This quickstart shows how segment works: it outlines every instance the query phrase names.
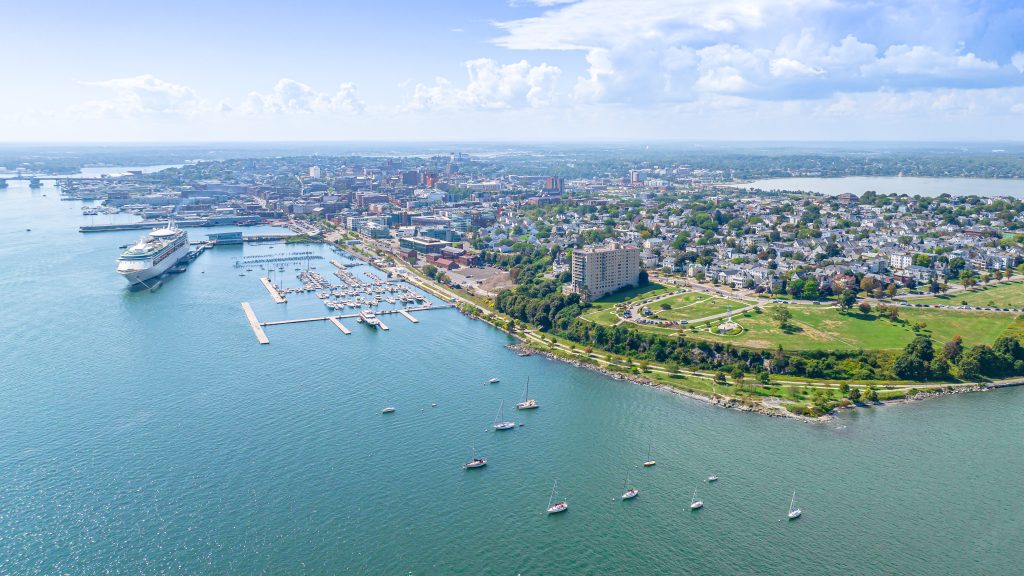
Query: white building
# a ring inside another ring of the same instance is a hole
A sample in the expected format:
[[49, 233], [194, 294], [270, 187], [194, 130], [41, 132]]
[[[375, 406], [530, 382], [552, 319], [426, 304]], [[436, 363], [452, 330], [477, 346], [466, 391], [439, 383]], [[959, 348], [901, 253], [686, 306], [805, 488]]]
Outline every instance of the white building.
[[321, 170], [319, 166], [311, 166], [309, 169], [309, 178], [319, 179], [321, 176]]
[[908, 254], [892, 254], [889, 261], [890, 267], [894, 270], [904, 270], [911, 266], [913, 262], [912, 256]]

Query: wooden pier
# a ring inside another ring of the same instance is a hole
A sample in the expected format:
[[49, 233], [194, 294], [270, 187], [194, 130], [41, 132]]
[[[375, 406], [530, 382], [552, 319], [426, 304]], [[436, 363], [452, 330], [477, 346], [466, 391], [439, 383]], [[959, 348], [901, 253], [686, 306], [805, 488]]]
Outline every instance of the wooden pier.
[[284, 303], [287, 301], [278, 291], [267, 277], [261, 277], [260, 280], [263, 284], [270, 294], [275, 303]]
[[417, 323], [420, 322], [416, 319], [405, 310], [399, 310], [397, 311], [413, 323]]
[[257, 340], [261, 344], [269, 344], [269, 340], [266, 335], [253, 310], [248, 302], [242, 302], [241, 305]]
[[330, 321], [340, 330], [347, 335], [351, 334], [350, 330], [342, 324], [338, 318], [334, 317], [330, 317]]
[[389, 330], [389, 327], [380, 320], [380, 318], [377, 318], [378, 325], [382, 330], [387, 331]]

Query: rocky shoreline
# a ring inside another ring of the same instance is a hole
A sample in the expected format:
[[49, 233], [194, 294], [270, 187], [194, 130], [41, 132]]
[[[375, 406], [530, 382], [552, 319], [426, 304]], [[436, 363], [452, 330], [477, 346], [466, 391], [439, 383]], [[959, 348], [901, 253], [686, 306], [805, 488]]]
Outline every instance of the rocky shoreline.
[[625, 374], [607, 369], [599, 365], [560, 356], [547, 351], [538, 349], [524, 343], [506, 345], [513, 351], [539, 355], [580, 368], [597, 372], [617, 380], [627, 381], [644, 386], [659, 389], [720, 407], [744, 412], [753, 413], [774, 417], [785, 417], [807, 422], [825, 422], [833, 419], [830, 413], [817, 418], [794, 414], [779, 405], [772, 406], [764, 403], [748, 404], [730, 398], [709, 396], [677, 388], [657, 382], [643, 376], [634, 374]]
[[871, 406], [881, 406], [910, 403], [937, 397], [988, 391], [999, 388], [1024, 385], [1024, 377], [1006, 381], [922, 391], [904, 398], [867, 403], [860, 403], [837, 408], [818, 418], [791, 413], [779, 404], [772, 404], [763, 402], [754, 404], [743, 403], [731, 398], [708, 396], [663, 384], [641, 375], [623, 373], [610, 370], [599, 365], [557, 355], [549, 351], [538, 349], [522, 341], [505, 347], [517, 352], [541, 355], [549, 359], [565, 363], [575, 367], [594, 371], [618, 380], [628, 381], [643, 386], [660, 389], [720, 407], [745, 412], [774, 417], [784, 417], [811, 423], [829, 422], [839, 410]]

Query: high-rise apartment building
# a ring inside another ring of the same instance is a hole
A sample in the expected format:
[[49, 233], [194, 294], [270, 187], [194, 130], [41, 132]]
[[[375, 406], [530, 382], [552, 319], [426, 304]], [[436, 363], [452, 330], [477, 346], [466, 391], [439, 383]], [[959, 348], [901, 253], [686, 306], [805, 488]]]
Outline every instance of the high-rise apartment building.
[[639, 283], [640, 261], [640, 251], [637, 247], [616, 243], [574, 250], [572, 257], [572, 279], [565, 291], [580, 294], [585, 300], [594, 300], [628, 286], [635, 286]]

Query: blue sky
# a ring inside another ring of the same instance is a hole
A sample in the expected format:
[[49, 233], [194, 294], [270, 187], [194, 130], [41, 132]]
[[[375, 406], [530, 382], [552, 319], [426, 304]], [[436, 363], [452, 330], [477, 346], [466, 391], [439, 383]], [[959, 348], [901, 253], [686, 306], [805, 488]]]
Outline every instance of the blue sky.
[[0, 86], [0, 141], [451, 140], [1020, 140], [1024, 121], [1024, 2], [780, 0], [590, 0], [294, 2], [60, 2], [38, 1], [0, 3], [3, 24], [0, 45], [5, 81]]

